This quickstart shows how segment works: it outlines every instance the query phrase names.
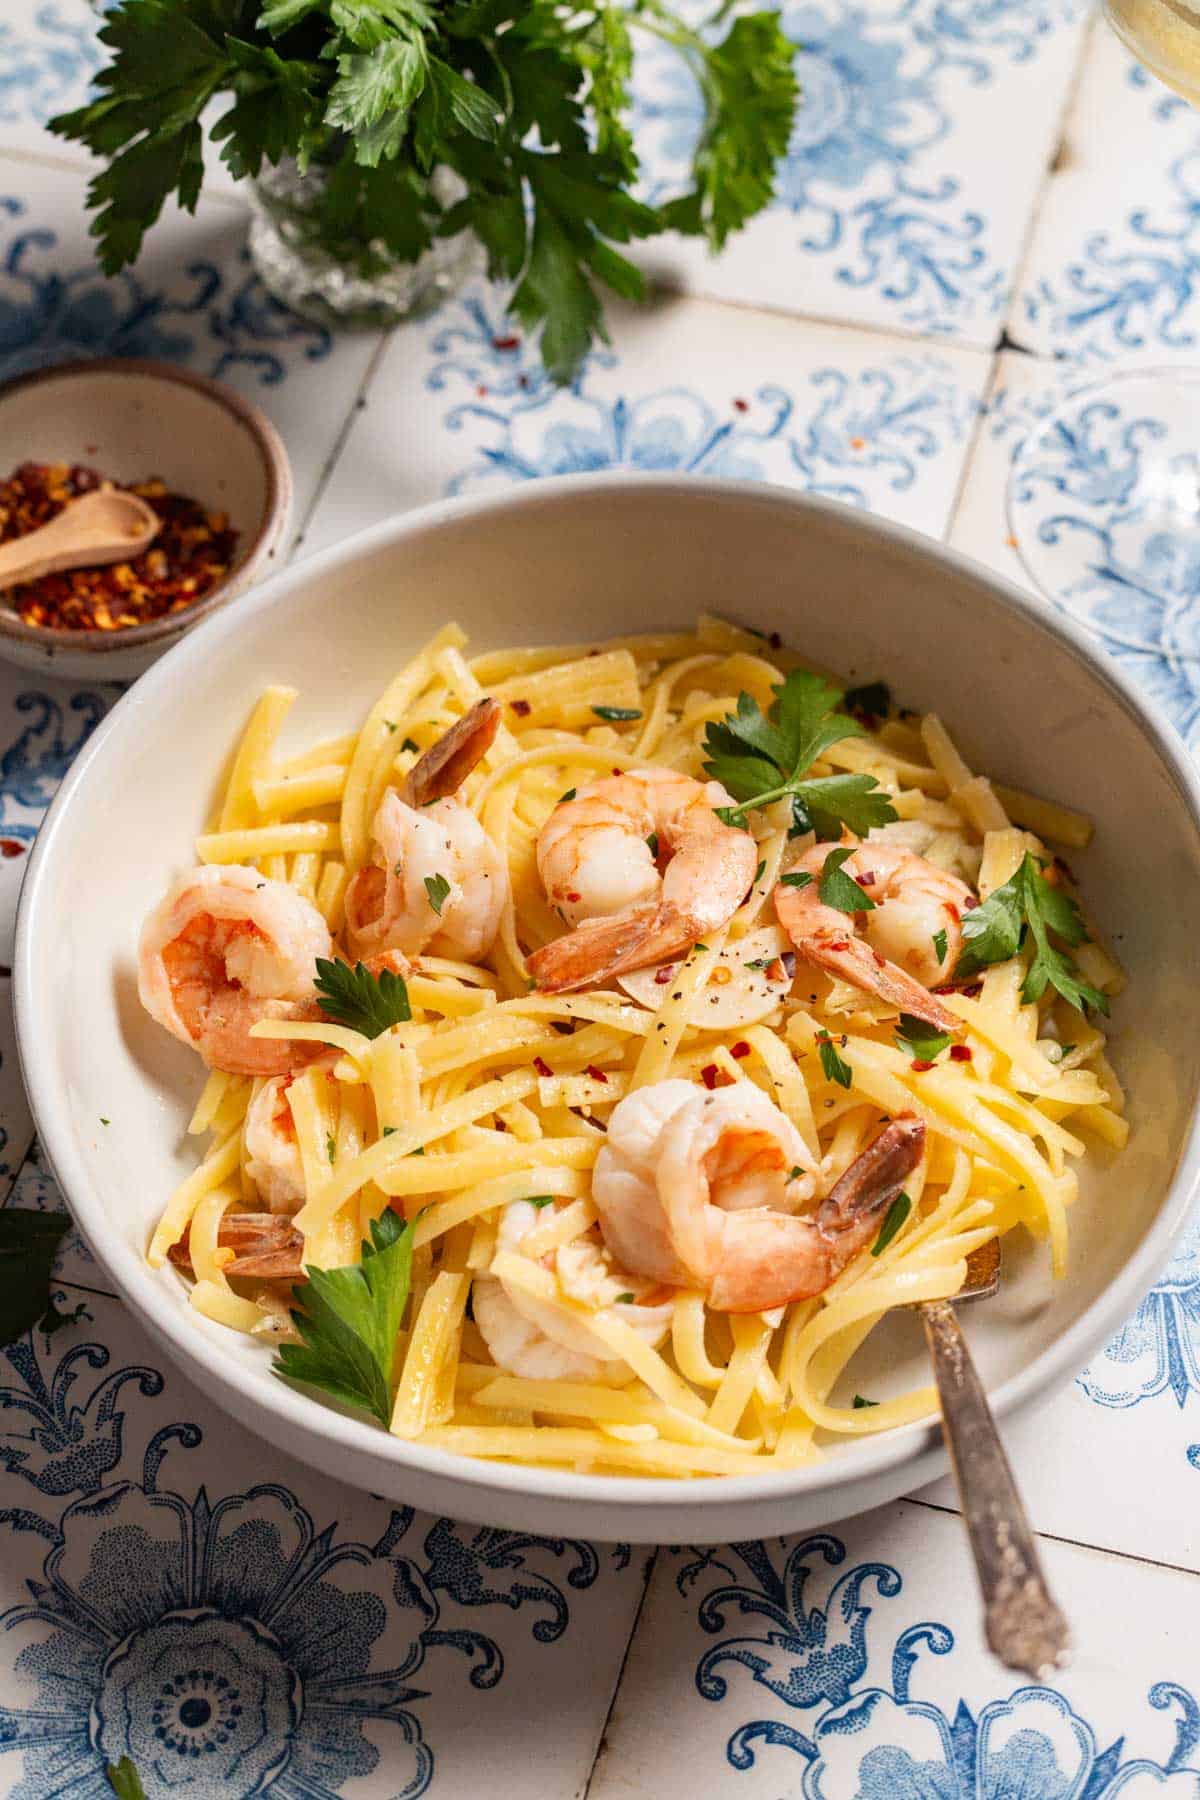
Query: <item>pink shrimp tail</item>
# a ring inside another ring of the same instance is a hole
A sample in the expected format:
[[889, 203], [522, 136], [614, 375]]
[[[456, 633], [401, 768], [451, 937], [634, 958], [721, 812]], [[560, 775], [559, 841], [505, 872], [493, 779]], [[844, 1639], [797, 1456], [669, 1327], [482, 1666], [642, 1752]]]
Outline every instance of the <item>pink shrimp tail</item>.
[[808, 936], [795, 936], [792, 940], [797, 953], [811, 963], [921, 1020], [937, 1030], [957, 1037], [964, 1029], [963, 1022], [921, 983], [896, 964], [882, 957], [863, 940], [848, 932], [844, 935], [830, 935], [818, 932]]
[[684, 956], [701, 935], [693, 921], [670, 902], [661, 902], [618, 915], [588, 920], [529, 956], [528, 968], [539, 989], [550, 994], [600, 984], [613, 976], [666, 962]]
[[421, 807], [437, 799], [453, 795], [491, 747], [497, 733], [501, 718], [501, 705], [490, 696], [479, 700], [441, 736], [410, 770], [404, 785], [404, 798], [412, 807]]

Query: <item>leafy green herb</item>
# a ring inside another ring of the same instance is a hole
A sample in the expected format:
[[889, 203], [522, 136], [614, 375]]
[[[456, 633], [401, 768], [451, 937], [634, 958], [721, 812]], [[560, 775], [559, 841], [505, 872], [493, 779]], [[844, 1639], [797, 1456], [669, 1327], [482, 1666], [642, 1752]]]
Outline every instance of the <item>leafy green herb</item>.
[[385, 1426], [390, 1422], [395, 1345], [410, 1289], [413, 1229], [388, 1208], [371, 1226], [371, 1239], [363, 1242], [361, 1264], [332, 1269], [306, 1268], [307, 1286], [292, 1290], [300, 1306], [290, 1314], [303, 1343], [281, 1345], [273, 1369], [279, 1376], [319, 1389], [352, 1406], [368, 1411]]
[[879, 1257], [898, 1233], [908, 1217], [912, 1207], [911, 1198], [902, 1191], [891, 1203], [871, 1252], [873, 1257]]
[[627, 1291], [616, 1296], [615, 1304], [632, 1303], [636, 1300], [633, 1291]]
[[564, 792], [560, 797], [558, 804], [563, 804], [572, 800], [576, 797], [577, 789], [573, 787]]
[[766, 867], [765, 860], [760, 860], [757, 865], [753, 879], [752, 886], [756, 886], [761, 879]]
[[640, 719], [643, 715], [641, 710], [613, 706], [595, 705], [590, 708], [596, 717], [603, 720], [613, 722], [627, 722]]
[[790, 796], [793, 810], [793, 834], [813, 829], [822, 840], [840, 836], [843, 824], [859, 836], [898, 817], [887, 795], [870, 775], [841, 775], [806, 779], [806, 772], [825, 751], [846, 738], [865, 735], [859, 722], [835, 710], [839, 693], [816, 675], [797, 669], [775, 690], [771, 706], [765, 716], [754, 697], [740, 692], [736, 712], [707, 725], [704, 746], [709, 758], [704, 765], [705, 773], [722, 783], [740, 804], [718, 810], [728, 824], [744, 824], [748, 811]]
[[1106, 1015], [1110, 1009], [1107, 997], [1080, 977], [1073, 959], [1051, 942], [1051, 933], [1072, 949], [1088, 940], [1077, 906], [1068, 894], [1047, 882], [1037, 859], [1028, 851], [1012, 878], [996, 890], [981, 905], [962, 914], [963, 947], [954, 972], [959, 980], [991, 964], [1008, 960], [1031, 943], [1033, 952], [1021, 992], [1024, 1003], [1035, 1003], [1050, 985], [1072, 1005], [1086, 1012], [1089, 1007]]
[[659, 853], [659, 839], [657, 833], [652, 832], [646, 837], [645, 841], [651, 853], [652, 857], [657, 860]]
[[536, 1195], [527, 1197], [527, 1203], [536, 1209], [540, 1210], [554, 1203], [554, 1196], [550, 1195]]
[[136, 1767], [128, 1756], [123, 1756], [118, 1764], [107, 1764], [105, 1771], [106, 1779], [117, 1800], [146, 1800], [145, 1791]]
[[802, 1175], [803, 1171], [799, 1165], [793, 1165], [790, 1170], [787, 1178], [789, 1182], [798, 1178]]
[[65, 1322], [65, 1316], [58, 1314], [49, 1296], [52, 1270], [60, 1242], [70, 1227], [70, 1218], [64, 1213], [44, 1212], [38, 1209], [9, 1206], [0, 1208], [0, 1346], [11, 1344], [46, 1317], [52, 1320], [47, 1329], [52, 1331]]
[[933, 934], [932, 941], [939, 964], [945, 964], [948, 948], [948, 942], [947, 931], [943, 928]]
[[878, 1406], [879, 1402], [864, 1397], [858, 1394], [854, 1395], [852, 1405], [855, 1410], [870, 1408]]
[[697, 941], [692, 947], [693, 953], [703, 953], [709, 951], [709, 946], [705, 943]]
[[441, 915], [444, 902], [450, 892], [450, 883], [440, 872], [432, 876], [424, 877], [424, 885], [430, 905], [436, 914]]
[[[539, 333], [542, 359], [553, 380], [569, 381], [604, 328], [601, 289], [639, 300], [647, 284], [622, 247], [668, 229], [705, 236], [714, 249], [772, 199], [777, 161], [787, 150], [797, 99], [792, 47], [774, 10], [731, 18], [728, 4], [716, 3], [710, 19], [679, 16], [662, 0], [640, 0], [628, 9], [600, 0], [567, 10], [547, 0], [116, 0], [99, 35], [109, 54], [90, 104], [53, 121], [58, 135], [87, 145], [105, 164], [88, 190], [101, 264], [110, 275], [137, 258], [143, 238], [172, 194], [194, 211], [202, 179], [205, 124], [232, 176], [244, 180], [290, 158], [322, 179], [294, 223], [307, 242], [368, 279], [398, 260], [412, 263], [441, 238], [471, 228], [484, 246], [491, 278], [510, 283], [512, 316], [530, 333]], [[697, 81], [703, 116], [685, 193], [661, 208], [638, 201], [639, 163], [629, 125], [634, 36], [640, 30], [666, 42], [686, 61]], [[453, 171], [461, 198], [448, 202], [437, 174]]]
[[326, 1133], [326, 1149], [328, 1161], [331, 1165], [335, 1164], [337, 1159], [337, 1143], [335, 1134], [332, 1132]]
[[886, 718], [891, 710], [891, 694], [889, 686], [880, 680], [847, 689], [842, 698], [842, 705], [846, 711], [854, 715], [865, 715], [872, 718]]
[[849, 914], [874, 910], [876, 904], [856, 880], [844, 872], [844, 864], [854, 852], [852, 847], [831, 850], [825, 859], [820, 879], [819, 893], [822, 904]]
[[393, 1126], [387, 1125], [382, 1128], [381, 1136], [385, 1138], [396, 1133], [399, 1128]]
[[818, 1038], [818, 1053], [822, 1070], [827, 1080], [834, 1082], [849, 1090], [853, 1081], [853, 1072], [850, 1066], [840, 1055], [831, 1037], [827, 1034], [820, 1034]]
[[411, 752], [416, 753], [419, 749], [417, 742], [410, 736], [406, 736], [402, 742], [400, 747], [402, 752]]
[[803, 888], [811, 885], [814, 878], [808, 871], [792, 871], [780, 876], [780, 885], [788, 887]]
[[100, 1116], [100, 1123], [106, 1127], [110, 1125], [111, 1121], [108, 1117]]
[[756, 971], [761, 971], [767, 968], [770, 962], [777, 960], [774, 958], [762, 957], [749, 960], [744, 962], [743, 966], [748, 969]]
[[329, 1018], [374, 1039], [395, 1024], [408, 1022], [412, 1016], [404, 978], [387, 969], [375, 976], [360, 961], [353, 970], [346, 963], [317, 958], [315, 988], [322, 1009]]
[[397, 722], [385, 719], [383, 722], [385, 725], [389, 733], [394, 733], [398, 728]]
[[896, 1045], [904, 1053], [917, 1060], [933, 1061], [951, 1042], [950, 1034], [937, 1031], [925, 1022], [911, 1015], [902, 1013], [895, 1036]]

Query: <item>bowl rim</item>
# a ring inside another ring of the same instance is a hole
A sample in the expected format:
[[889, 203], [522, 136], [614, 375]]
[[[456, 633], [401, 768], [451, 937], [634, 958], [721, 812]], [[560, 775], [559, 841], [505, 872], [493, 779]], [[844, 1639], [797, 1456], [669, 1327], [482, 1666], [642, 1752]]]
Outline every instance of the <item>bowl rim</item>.
[[216, 586], [189, 607], [143, 624], [112, 631], [87, 631], [27, 624], [0, 596], [0, 636], [50, 652], [79, 651], [99, 657], [138, 647], [148, 647], [185, 632], [242, 592], [274, 549], [286, 525], [294, 495], [290, 460], [284, 441], [272, 422], [257, 404], [218, 379], [163, 359], [111, 356], [73, 359], [23, 373], [0, 382], [0, 407], [15, 392], [47, 382], [97, 374], [125, 374], [173, 382], [201, 393], [227, 413], [251, 437], [260, 456], [266, 479], [266, 496], [262, 522], [251, 538], [243, 556]]
[[[405, 1440], [276, 1379], [266, 1367], [246, 1369], [217, 1339], [210, 1340], [146, 1261], [113, 1231], [89, 1183], [84, 1157], [74, 1149], [66, 1100], [56, 1090], [32, 977], [42, 925], [39, 901], [76, 790], [119, 729], [220, 642], [236, 633], [243, 618], [282, 605], [302, 587], [408, 538], [500, 511], [531, 512], [602, 494], [659, 494], [701, 506], [732, 502], [745, 509], [781, 507], [799, 516], [833, 517], [878, 543], [941, 565], [948, 573], [987, 587], [996, 602], [1071, 653], [1152, 741], [1200, 838], [1200, 775], [1176, 731], [1155, 717], [1134, 684], [1083, 629], [968, 556], [910, 528], [839, 502], [770, 484], [719, 478], [611, 471], [594, 475], [545, 478], [505, 493], [455, 496], [376, 524], [280, 571], [257, 589], [237, 613], [211, 619], [163, 658], [117, 703], [76, 758], [45, 817], [27, 868], [19, 902], [13, 976], [17, 1046], [35, 1125], [73, 1217], [123, 1300], [137, 1308], [187, 1375], [234, 1412], [263, 1408], [271, 1418], [273, 1442], [286, 1441], [294, 1454], [315, 1462], [314, 1447], [372, 1460], [478, 1494], [469, 1517], [485, 1517], [487, 1491], [627, 1513], [626, 1523], [609, 1535], [654, 1542], [654, 1512], [760, 1505], [883, 1482], [902, 1464], [918, 1465], [917, 1486], [949, 1466], [936, 1416], [861, 1441], [850, 1467], [843, 1458], [683, 1484], [671, 1478], [577, 1473], [515, 1463], [488, 1462]], [[1083, 1314], [1033, 1360], [988, 1393], [996, 1417], [1004, 1418], [1072, 1378], [1143, 1297], [1165, 1268], [1200, 1191], [1200, 1102], [1192, 1109], [1162, 1205], [1136, 1250]]]

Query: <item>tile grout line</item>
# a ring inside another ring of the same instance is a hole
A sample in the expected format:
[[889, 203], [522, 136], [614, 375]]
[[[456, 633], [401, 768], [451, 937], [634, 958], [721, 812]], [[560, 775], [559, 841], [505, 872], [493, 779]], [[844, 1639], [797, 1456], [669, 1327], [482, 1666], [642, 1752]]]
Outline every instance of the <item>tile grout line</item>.
[[972, 469], [979, 452], [984, 431], [1000, 376], [1001, 348], [999, 342], [993, 351], [977, 411], [970, 433], [965, 453], [960, 464], [954, 493], [940, 541], [949, 545], [958, 521], [958, 517], [967, 489]]
[[288, 551], [287, 560], [289, 564], [295, 559], [315, 518], [318, 507], [325, 496], [349, 439], [356, 419], [366, 406], [368, 395], [378, 374], [384, 356], [399, 326], [394, 326], [383, 331], [358, 384], [334, 441], [326, 457], [311, 500]]
[[577, 1800], [590, 1800], [593, 1784], [602, 1759], [605, 1755], [607, 1735], [621, 1691], [628, 1663], [646, 1606], [656, 1569], [660, 1546], [654, 1546], [649, 1560], [643, 1588], [613, 1685], [611, 1697], [598, 1733], [594, 1752], [583, 1787], [579, 1791]]
[[[1087, 1552], [1107, 1556], [1142, 1567], [1154, 1567], [1168, 1572], [1181, 1574], [1200, 1580], [1200, 1569], [1122, 1550], [1103, 1544], [1094, 1543], [1035, 1528], [1034, 1536], [1047, 1542], [1081, 1549]], [[955, 1507], [910, 1496], [904, 1496], [901, 1503], [923, 1508], [953, 1518], [962, 1519], [963, 1515]]]

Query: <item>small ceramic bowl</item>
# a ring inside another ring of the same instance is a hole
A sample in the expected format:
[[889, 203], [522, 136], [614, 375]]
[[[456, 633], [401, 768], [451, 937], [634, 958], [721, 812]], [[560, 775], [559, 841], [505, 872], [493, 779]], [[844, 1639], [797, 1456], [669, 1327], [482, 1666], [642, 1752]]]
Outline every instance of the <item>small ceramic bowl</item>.
[[219, 382], [160, 360], [110, 358], [68, 363], [18, 377], [0, 387], [0, 445], [4, 445], [2, 476], [23, 461], [87, 465], [122, 484], [160, 476], [170, 490], [192, 497], [211, 510], [226, 513], [239, 534], [234, 561], [226, 577], [192, 607], [140, 625], [107, 633], [28, 626], [0, 594], [0, 656], [24, 666], [89, 680], [126, 680], [139, 674], [202, 619], [211, 615], [270, 567], [283, 539], [291, 507], [291, 472], [286, 450], [274, 427], [256, 406]]

